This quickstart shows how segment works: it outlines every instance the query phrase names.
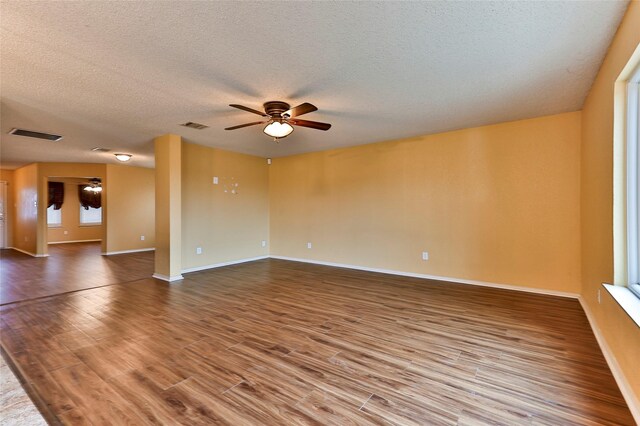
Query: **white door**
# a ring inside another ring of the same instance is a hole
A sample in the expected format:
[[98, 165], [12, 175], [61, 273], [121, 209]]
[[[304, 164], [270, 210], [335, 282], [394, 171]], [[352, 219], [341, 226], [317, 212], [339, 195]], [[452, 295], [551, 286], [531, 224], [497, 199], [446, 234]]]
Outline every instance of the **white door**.
[[0, 182], [0, 248], [6, 248], [6, 196], [7, 190], [6, 192], [7, 182]]

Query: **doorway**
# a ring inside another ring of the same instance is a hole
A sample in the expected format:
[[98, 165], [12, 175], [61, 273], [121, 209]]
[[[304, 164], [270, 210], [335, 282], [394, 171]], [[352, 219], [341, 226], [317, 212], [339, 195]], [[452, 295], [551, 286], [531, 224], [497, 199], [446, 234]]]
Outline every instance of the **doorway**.
[[46, 211], [47, 227], [46, 237], [47, 245], [73, 243], [96, 243], [92, 245], [99, 246], [105, 235], [104, 231], [102, 209], [102, 179], [94, 177], [48, 177], [48, 202]]

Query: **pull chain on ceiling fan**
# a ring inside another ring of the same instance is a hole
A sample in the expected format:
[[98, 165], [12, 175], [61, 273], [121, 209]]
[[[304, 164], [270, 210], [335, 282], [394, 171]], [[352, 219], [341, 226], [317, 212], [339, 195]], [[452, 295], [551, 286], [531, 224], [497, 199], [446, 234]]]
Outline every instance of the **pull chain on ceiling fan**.
[[259, 115], [267, 119], [226, 128], [225, 130], [232, 130], [266, 123], [263, 132], [269, 136], [273, 137], [276, 142], [292, 133], [295, 125], [325, 131], [331, 128], [331, 124], [299, 119], [295, 117], [318, 110], [317, 107], [309, 103], [304, 103], [293, 108], [286, 102], [276, 101], [270, 101], [263, 104], [264, 112], [259, 111], [242, 105], [234, 104], [230, 104], [229, 106]]

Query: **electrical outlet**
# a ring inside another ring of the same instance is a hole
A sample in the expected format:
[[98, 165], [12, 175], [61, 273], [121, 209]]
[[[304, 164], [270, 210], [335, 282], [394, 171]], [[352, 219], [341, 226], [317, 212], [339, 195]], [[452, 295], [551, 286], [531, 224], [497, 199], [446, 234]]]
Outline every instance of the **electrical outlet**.
[[64, 235], [68, 235], [68, 231], [66, 230], [64, 230], [63, 233]]
[[219, 182], [219, 180], [217, 176], [216, 176], [214, 177], [213, 178], [213, 184], [217, 185]]
[[197, 247], [196, 250], [196, 254], [198, 255], [202, 254], [202, 249], [201, 247]]
[[307, 248], [310, 249], [312, 248], [312, 243], [310, 242], [307, 243]]
[[264, 247], [266, 247], [266, 241], [264, 240], [261, 241], [261, 246]]
[[601, 289], [598, 289], [597, 294], [597, 300], [600, 305], [601, 303]]
[[145, 236], [143, 235], [141, 235], [140, 238], [141, 241], [144, 241], [145, 240]]
[[422, 260], [426, 261], [427, 260], [429, 259], [429, 255], [428, 252], [422, 252]]

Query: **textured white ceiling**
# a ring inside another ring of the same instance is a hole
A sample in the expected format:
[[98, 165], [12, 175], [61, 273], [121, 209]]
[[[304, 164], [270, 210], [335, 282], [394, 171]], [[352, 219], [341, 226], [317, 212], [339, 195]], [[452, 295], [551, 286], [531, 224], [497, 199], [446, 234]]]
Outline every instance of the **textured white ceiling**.
[[[179, 134], [190, 142], [268, 157], [353, 145], [576, 110], [580, 109], [608, 46], [627, 7], [627, 1], [483, 2], [106, 2], [33, 2], [1, 1], [1, 163], [8, 167], [35, 161], [112, 162], [113, 155], [90, 152], [90, 147], [101, 146], [134, 154], [133, 165], [153, 166], [153, 137], [169, 132]], [[226, 106], [233, 102], [259, 109], [267, 100], [282, 100], [294, 104], [310, 101], [320, 109], [302, 118], [333, 123], [329, 132], [300, 128], [277, 145], [261, 132], [260, 126], [225, 132], [224, 127], [254, 121], [260, 117]], [[13, 127], [63, 134], [65, 139], [56, 143], [6, 134]], [[190, 120], [211, 126], [207, 130], [193, 130], [177, 125]]]

